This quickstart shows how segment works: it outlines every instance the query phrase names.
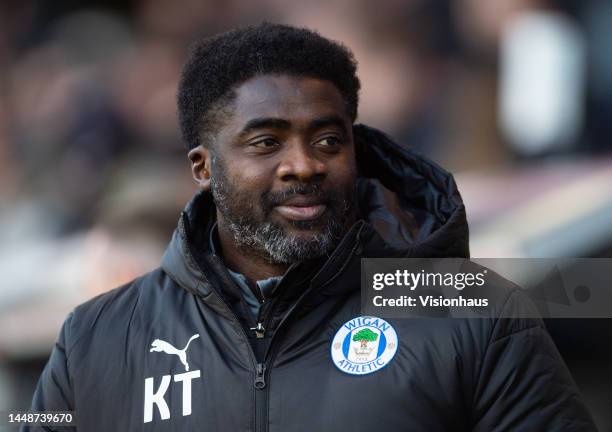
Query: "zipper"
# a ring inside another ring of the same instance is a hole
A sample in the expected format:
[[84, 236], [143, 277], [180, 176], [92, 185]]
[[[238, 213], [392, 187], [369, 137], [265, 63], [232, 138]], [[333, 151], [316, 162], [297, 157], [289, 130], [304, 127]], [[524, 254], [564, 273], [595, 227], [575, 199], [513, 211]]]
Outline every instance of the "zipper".
[[268, 391], [265, 378], [266, 368], [266, 363], [257, 363], [256, 376], [254, 383], [256, 403], [256, 424], [255, 431], [265, 432], [268, 428]]
[[257, 366], [256, 373], [256, 377], [254, 383], [255, 388], [259, 389], [263, 389], [266, 385], [265, 378], [266, 365], [263, 363], [258, 363]]
[[250, 330], [254, 331], [257, 339], [260, 339], [264, 337], [265, 333], [265, 328], [260, 320], [255, 327], [251, 327]]
[[[268, 420], [269, 390], [266, 381], [266, 376], [267, 366], [265, 352], [262, 363], [258, 363], [257, 359], [247, 335], [237, 316], [217, 291], [213, 288], [212, 292], [218, 297], [234, 319], [239, 325], [241, 332], [246, 340], [251, 357], [256, 371], [253, 383], [255, 390], [255, 397], [254, 420], [256, 432], [264, 432], [268, 430]], [[249, 330], [254, 331], [257, 339], [262, 339], [264, 338], [269, 319], [264, 319], [261, 315], [263, 304], [263, 300], [255, 327], [251, 327]], [[217, 259], [215, 254], [212, 259]], [[290, 268], [295, 265], [294, 263]]]
[[218, 298], [229, 313], [233, 320], [237, 323], [246, 345], [256, 372], [254, 382], [255, 391], [254, 398], [254, 415], [255, 431], [266, 431], [267, 427], [267, 392], [265, 376], [266, 368], [265, 363], [258, 363], [254, 352], [244, 328], [236, 315], [221, 295], [217, 293], [215, 289], [211, 291]]
[[256, 318], [256, 325], [249, 329], [255, 333], [256, 339], [261, 339], [265, 337], [266, 327], [268, 327], [268, 323], [264, 324], [264, 320], [262, 316], [265, 301], [261, 300], [258, 315]]
[[[267, 364], [272, 365], [278, 351], [274, 345], [274, 342], [277, 338], [279, 331], [295, 309], [299, 306], [311, 290], [309, 286], [300, 296], [285, 315], [272, 335], [266, 351], [263, 357], [263, 363], [256, 364], [256, 376], [254, 382], [254, 386], [256, 390], [256, 431], [264, 432], [268, 430], [268, 419], [269, 389], [266, 379]], [[250, 330], [255, 330], [257, 338], [264, 336], [265, 330], [260, 316], [256, 327]], [[268, 325], [271, 319], [274, 305], [270, 305], [272, 306], [266, 317], [266, 325]], [[326, 286], [331, 280], [322, 285]], [[262, 331], [259, 337], [258, 330]]]
[[[191, 256], [189, 239], [183, 225], [182, 230], [183, 237], [187, 244], [187, 250], [193, 263], [197, 265], [202, 272], [203, 279], [206, 279], [211, 285], [211, 294], [217, 297], [217, 298], [227, 311], [230, 316], [238, 325], [240, 333], [246, 343], [248, 353], [255, 368], [256, 373], [254, 381], [255, 390], [254, 399], [254, 422], [256, 431], [265, 431], [267, 419], [267, 403], [266, 398], [262, 398], [261, 394], [266, 387], [265, 376], [266, 364], [258, 363], [255, 354], [251, 345], [247, 334], [242, 324], [234, 312], [224, 299], [215, 288], [210, 278], [206, 276], [204, 270], [196, 260]], [[202, 263], [205, 268], [211, 275], [215, 274], [206, 263]], [[183, 211], [183, 215], [186, 219], [186, 216]], [[186, 222], [183, 219], [183, 224]]]
[[[256, 431], [265, 432], [268, 430], [268, 416], [269, 394], [269, 388], [266, 379], [267, 364], [272, 365], [278, 351], [278, 347], [274, 345], [274, 340], [281, 329], [291, 316], [293, 311], [301, 304], [312, 288], [310, 286], [309, 289], [305, 290], [285, 315], [274, 332], [268, 345], [269, 357], [267, 351], [264, 355], [264, 362], [256, 364], [256, 376], [254, 381], [254, 385], [256, 394]], [[322, 285], [325, 286], [330, 282], [329, 281]]]

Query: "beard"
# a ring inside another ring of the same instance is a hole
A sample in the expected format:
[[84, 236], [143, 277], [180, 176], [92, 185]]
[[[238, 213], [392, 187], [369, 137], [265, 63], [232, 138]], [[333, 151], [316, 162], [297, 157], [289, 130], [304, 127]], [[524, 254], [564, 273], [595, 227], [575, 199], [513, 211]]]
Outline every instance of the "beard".
[[[324, 191], [318, 183], [303, 183], [295, 184], [280, 192], [263, 192], [258, 200], [253, 193], [233, 183], [228, 177], [225, 162], [215, 155], [212, 160], [211, 190], [215, 204], [223, 217], [227, 227], [237, 247], [275, 264], [289, 264], [300, 261], [317, 258], [331, 254], [348, 229], [355, 216], [356, 190], [354, 182], [344, 190], [337, 189]], [[271, 213], [277, 205], [296, 195], [305, 195], [316, 196], [320, 202], [326, 205], [326, 211], [317, 219], [300, 221], [287, 220], [287, 224], [299, 230], [315, 230], [314, 234], [307, 236], [292, 234], [282, 226], [270, 220]]]

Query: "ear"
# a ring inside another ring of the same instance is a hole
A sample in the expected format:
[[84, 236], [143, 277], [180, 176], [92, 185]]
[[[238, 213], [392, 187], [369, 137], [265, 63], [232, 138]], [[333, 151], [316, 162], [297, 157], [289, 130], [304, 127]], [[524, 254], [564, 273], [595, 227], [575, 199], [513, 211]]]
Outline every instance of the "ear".
[[211, 157], [210, 150], [200, 145], [190, 150], [188, 154], [188, 157], [191, 162], [191, 169], [194, 180], [198, 185], [201, 190], [210, 190], [211, 164]]

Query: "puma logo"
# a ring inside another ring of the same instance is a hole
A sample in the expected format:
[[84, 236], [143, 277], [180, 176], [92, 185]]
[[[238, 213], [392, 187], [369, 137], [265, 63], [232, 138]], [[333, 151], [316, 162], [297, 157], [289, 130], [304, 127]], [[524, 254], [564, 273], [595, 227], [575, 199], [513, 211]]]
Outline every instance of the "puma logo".
[[195, 333], [189, 340], [183, 349], [178, 349], [169, 343], [165, 341], [160, 339], [156, 339], [152, 342], [150, 352], [162, 352], [173, 355], [177, 355], [184, 366], [186, 371], [189, 371], [189, 366], [187, 360], [186, 352], [191, 342], [196, 339], [201, 335]]

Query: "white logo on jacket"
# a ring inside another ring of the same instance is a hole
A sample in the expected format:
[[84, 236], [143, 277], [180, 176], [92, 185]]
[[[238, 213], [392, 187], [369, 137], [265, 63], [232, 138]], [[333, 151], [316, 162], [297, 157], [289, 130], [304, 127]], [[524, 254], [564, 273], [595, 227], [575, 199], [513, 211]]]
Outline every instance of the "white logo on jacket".
[[199, 338], [199, 334], [194, 334], [189, 340], [183, 349], [179, 350], [169, 343], [165, 341], [160, 339], [156, 339], [152, 342], [150, 352], [162, 352], [173, 355], [177, 355], [184, 366], [186, 371], [189, 371], [189, 366], [187, 362], [186, 352], [192, 340]]
[[154, 388], [155, 377], [150, 377], [145, 379], [144, 397], [144, 424], [153, 421], [153, 409], [156, 405], [161, 419], [166, 420], [170, 418], [170, 410], [165, 395], [172, 381], [182, 384], [182, 416], [192, 415], [192, 381], [201, 377], [201, 370], [196, 370], [189, 372], [189, 365], [187, 361], [187, 351], [191, 342], [199, 337], [199, 334], [194, 334], [188, 341], [183, 349], [178, 349], [171, 344], [161, 339], [155, 339], [151, 344], [149, 352], [163, 352], [170, 355], [177, 355], [187, 372], [173, 375], [163, 375], [156, 391]]

